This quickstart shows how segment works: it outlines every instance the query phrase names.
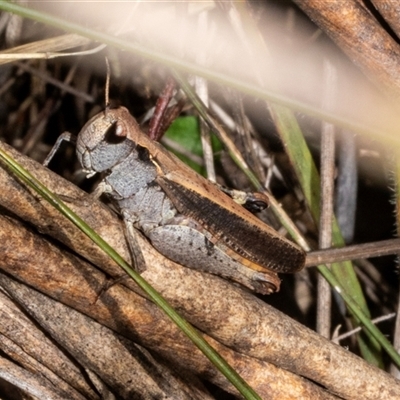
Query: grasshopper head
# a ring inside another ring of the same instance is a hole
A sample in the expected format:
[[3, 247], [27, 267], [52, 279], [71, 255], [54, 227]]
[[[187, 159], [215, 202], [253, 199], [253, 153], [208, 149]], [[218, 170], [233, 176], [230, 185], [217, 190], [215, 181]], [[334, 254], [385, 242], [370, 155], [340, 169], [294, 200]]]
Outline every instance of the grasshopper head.
[[78, 159], [84, 171], [89, 178], [98, 172], [102, 172], [110, 169], [128, 156], [135, 146], [131, 140], [127, 140], [127, 135], [125, 132], [125, 122], [121, 113], [127, 111], [126, 109], [121, 107], [116, 109], [103, 111], [90, 119], [84, 126], [80, 132], [77, 139], [76, 151]]

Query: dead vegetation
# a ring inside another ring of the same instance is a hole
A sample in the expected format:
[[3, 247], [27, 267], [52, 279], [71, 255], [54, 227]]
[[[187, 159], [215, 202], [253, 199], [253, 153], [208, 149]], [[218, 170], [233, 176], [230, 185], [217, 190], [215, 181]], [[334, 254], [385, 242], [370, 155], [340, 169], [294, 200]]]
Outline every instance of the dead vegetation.
[[[237, 391], [176, 326], [163, 314], [105, 253], [55, 209], [2, 164], [0, 170], [0, 315], [0, 376], [3, 380], [1, 398], [80, 399], [162, 399], [227, 399], [239, 397]], [[221, 278], [182, 267], [159, 254], [141, 234], [137, 234], [148, 269], [141, 275], [179, 311], [208, 341], [263, 399], [399, 399], [398, 371], [380, 347], [362, 332], [338, 341], [337, 326], [342, 326], [340, 334], [355, 327], [339, 297], [331, 298], [331, 290], [317, 281], [317, 271], [311, 267], [293, 276], [284, 276], [280, 293], [269, 296], [257, 296]], [[104, 107], [105, 55], [110, 59], [112, 70], [110, 97], [112, 106], [124, 105], [139, 118], [153, 107], [171, 73], [167, 66], [110, 46], [95, 53], [57, 58], [55, 53], [94, 49], [100, 44], [72, 33], [64, 33], [3, 13], [3, 36], [6, 49], [0, 54], [1, 74], [0, 146], [68, 205], [128, 261], [131, 257], [121, 219], [115, 210], [88, 195], [97, 182], [84, 180], [71, 145], [64, 145], [50, 165], [55, 173], [40, 165], [56, 139], [65, 130], [76, 134], [89, 118]], [[242, 47], [241, 28], [248, 40], [258, 42], [247, 17], [257, 22], [268, 48], [271, 31], [263, 32], [261, 20], [276, 6], [281, 28], [279, 39], [271, 44], [271, 59], [275, 54], [273, 48], [287, 42], [295, 63], [301, 53], [312, 53], [319, 40], [327, 43], [326, 32], [368, 78], [369, 82], [354, 68], [348, 76], [342, 77], [344, 61], [339, 61], [331, 89], [322, 73], [312, 98], [305, 94], [299, 101], [310, 100], [310, 115], [323, 96], [341, 105], [321, 107], [328, 119], [335, 114], [339, 120], [333, 143], [354, 146], [351, 172], [338, 166], [343, 147], [330, 166], [338, 186], [341, 174], [354, 175], [356, 191], [346, 188], [344, 199], [354, 196], [353, 215], [341, 216], [352, 224], [348, 244], [389, 238], [397, 222], [389, 200], [388, 184], [396, 188], [393, 196], [397, 204], [397, 142], [395, 131], [396, 119], [392, 107], [398, 96], [398, 40], [388, 15], [397, 10], [374, 9], [372, 3], [353, 0], [339, 10], [323, 1], [295, 1], [323, 31], [318, 32], [291, 3], [271, 2], [264, 8], [253, 4], [249, 11], [217, 1], [215, 7], [195, 14], [178, 5], [165, 5], [166, 13], [175, 12], [176, 26], [185, 18], [212, 32], [214, 18], [221, 18]], [[277, 111], [260, 100], [255, 100], [223, 85], [207, 88], [204, 80], [195, 84], [218, 121], [222, 124], [260, 181], [266, 184], [299, 228], [312, 248], [318, 248], [318, 230], [326, 233], [324, 248], [332, 242], [327, 225], [317, 225], [292, 167], [276, 134], [280, 131]], [[372, 318], [397, 312], [398, 286], [394, 257], [383, 260], [358, 261], [355, 268]], [[130, 20], [141, 6], [148, 12], [147, 4], [106, 12], [110, 24], [87, 17], [87, 25], [158, 50], [164, 45], [149, 37]], [[218, 149], [216, 168], [218, 182], [244, 190], [253, 189], [248, 178], [229, 158], [226, 150]], [[318, 160], [320, 122], [298, 112], [297, 116], [314, 156]], [[245, 81], [252, 72], [241, 65], [234, 74], [234, 53], [227, 45], [226, 63], [216, 71]], [[343, 141], [343, 136], [360, 134], [341, 124], [347, 118], [371, 129], [352, 143]], [[186, 59], [214, 67], [212, 55], [193, 46]], [[349, 107], [348, 92], [342, 91], [350, 79], [353, 90], [358, 89], [363, 112]], [[298, 89], [273, 82], [268, 76], [266, 87], [296, 97]], [[379, 326], [397, 349], [397, 332], [391, 320]], [[195, 106], [179, 92], [183, 116], [198, 116]], [[59, 10], [44, 10], [73, 20], [76, 13], [67, 7]], [[277, 218], [270, 211], [259, 216], [283, 232]], [[217, 54], [225, 49], [217, 34], [212, 47]], [[266, 55], [250, 53], [242, 58], [257, 60], [264, 64]], [[306, 23], [301, 40], [296, 37], [296, 28]], [[332, 183], [323, 174], [322, 183], [333, 191]], [[180, 58], [176, 48], [168, 56]], [[205, 13], [209, 25], [201, 26]], [[253, 76], [252, 85], [264, 77]], [[184, 155], [195, 159], [187, 148]], [[118, 17], [126, 16], [118, 28]], [[35, 54], [43, 54], [43, 59], [35, 60]], [[378, 169], [364, 168], [374, 163]]]

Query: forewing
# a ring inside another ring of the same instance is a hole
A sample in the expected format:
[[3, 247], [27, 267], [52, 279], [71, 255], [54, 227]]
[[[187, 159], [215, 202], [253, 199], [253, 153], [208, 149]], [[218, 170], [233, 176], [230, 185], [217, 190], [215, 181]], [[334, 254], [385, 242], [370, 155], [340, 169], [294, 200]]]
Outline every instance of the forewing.
[[298, 246], [281, 236], [275, 231], [252, 214], [236, 203], [228, 196], [223, 193], [214, 185], [198, 175], [189, 177], [175, 172], [157, 178], [157, 181], [169, 197], [179, 212], [197, 221], [213, 235], [239, 255], [267, 269], [278, 272], [289, 273], [296, 272], [303, 268], [305, 260], [305, 254]]

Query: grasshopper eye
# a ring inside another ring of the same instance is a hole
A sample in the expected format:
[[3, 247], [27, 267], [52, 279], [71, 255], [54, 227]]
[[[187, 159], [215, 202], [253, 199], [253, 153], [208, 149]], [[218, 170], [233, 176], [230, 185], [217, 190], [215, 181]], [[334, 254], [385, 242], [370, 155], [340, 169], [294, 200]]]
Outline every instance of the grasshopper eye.
[[104, 136], [104, 141], [108, 144], [119, 144], [126, 140], [126, 135], [123, 134], [123, 129], [122, 125], [118, 123], [118, 121], [114, 123], [107, 129], [107, 130]]

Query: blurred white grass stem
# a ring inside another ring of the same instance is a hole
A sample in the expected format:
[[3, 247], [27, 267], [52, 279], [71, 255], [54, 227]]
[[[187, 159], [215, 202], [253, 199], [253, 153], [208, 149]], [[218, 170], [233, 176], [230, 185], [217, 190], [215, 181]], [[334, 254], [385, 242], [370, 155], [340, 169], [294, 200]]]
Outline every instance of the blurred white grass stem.
[[[209, 127], [207, 125], [204, 120], [200, 119], [200, 128], [201, 140], [203, 151], [203, 156], [206, 168], [207, 177], [211, 182], [216, 182], [216, 175], [213, 157], [213, 152]], [[206, 79], [197, 75], [195, 78], [195, 89], [197, 94], [207, 108], [209, 107], [209, 101], [208, 84]], [[198, 33], [200, 36], [202, 32], [207, 32], [209, 27], [208, 18], [208, 10], [199, 13], [198, 18]], [[207, 58], [203, 48], [199, 50], [197, 58], [197, 62], [202, 65], [207, 64]]]

